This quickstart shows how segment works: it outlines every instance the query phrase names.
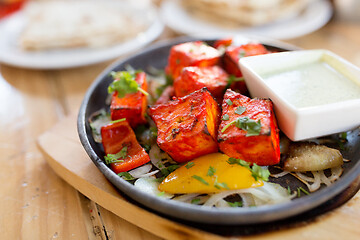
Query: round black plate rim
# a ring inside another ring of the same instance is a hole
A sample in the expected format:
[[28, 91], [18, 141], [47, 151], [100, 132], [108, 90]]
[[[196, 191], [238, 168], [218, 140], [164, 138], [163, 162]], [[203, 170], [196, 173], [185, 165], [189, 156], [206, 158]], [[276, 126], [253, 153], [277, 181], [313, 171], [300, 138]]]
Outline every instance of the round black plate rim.
[[[203, 207], [170, 200], [150, 195], [139, 190], [132, 185], [115, 174], [94, 151], [88, 138], [89, 127], [87, 125], [86, 112], [90, 97], [103, 79], [108, 75], [110, 71], [124, 64], [128, 61], [157, 50], [157, 49], [188, 41], [199, 40], [192, 38], [180, 38], [170, 41], [163, 41], [156, 44], [133, 56], [117, 61], [104, 70], [95, 80], [86, 93], [79, 111], [77, 124], [80, 140], [87, 153], [98, 168], [112, 184], [116, 186], [121, 191], [136, 201], [155, 211], [180, 219], [202, 223], [230, 225], [252, 224], [261, 223], [288, 218], [309, 210], [316, 207], [337, 195], [353, 182], [360, 173], [360, 161], [342, 177], [332, 185], [309, 195], [289, 202], [272, 205], [250, 208], [213, 208]], [[261, 40], [262, 43], [267, 44], [271, 46], [293, 50], [297, 50], [298, 48], [288, 44], [283, 44], [279, 41], [265, 40]], [[214, 39], [200, 39], [204, 41]]]

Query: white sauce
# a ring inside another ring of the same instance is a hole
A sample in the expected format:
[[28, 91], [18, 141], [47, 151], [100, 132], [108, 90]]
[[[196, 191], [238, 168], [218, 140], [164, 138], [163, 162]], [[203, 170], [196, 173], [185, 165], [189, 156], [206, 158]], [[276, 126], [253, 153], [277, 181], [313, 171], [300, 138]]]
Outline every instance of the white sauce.
[[345, 76], [323, 61], [318, 61], [299, 66], [295, 68], [263, 75], [262, 76], [265, 80], [266, 84], [278, 95], [286, 100], [297, 108], [301, 108], [321, 105], [355, 99], [360, 99], [360, 85]]

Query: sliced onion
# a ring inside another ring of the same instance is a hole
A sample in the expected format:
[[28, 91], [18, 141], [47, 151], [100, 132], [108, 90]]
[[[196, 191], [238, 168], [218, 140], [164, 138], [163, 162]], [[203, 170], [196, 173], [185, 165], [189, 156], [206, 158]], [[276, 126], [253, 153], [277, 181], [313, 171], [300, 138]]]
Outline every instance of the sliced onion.
[[104, 109], [100, 109], [92, 114], [89, 118], [89, 123], [92, 129], [92, 134], [95, 142], [101, 143], [102, 142], [101, 131], [101, 127], [106, 125], [110, 123], [111, 120], [109, 115], [107, 115], [105, 110]]
[[175, 163], [167, 153], [161, 151], [157, 144], [153, 144], [155, 145], [152, 145], [150, 150], [149, 152], [149, 156], [151, 160], [151, 163], [156, 167], [161, 170], [161, 169], [165, 168], [165, 163], [168, 163], [175, 164]]
[[303, 180], [307, 182], [315, 182], [315, 181], [314, 177], [309, 177], [304, 174], [300, 172], [295, 172], [296, 175]]
[[224, 205], [225, 198], [234, 194], [239, 194], [242, 199], [243, 203], [243, 207], [255, 206], [272, 204], [289, 201], [296, 195], [288, 195], [286, 189], [277, 184], [273, 183], [264, 182], [264, 186], [256, 188], [251, 188], [235, 190], [231, 190], [218, 193], [211, 195], [209, 199], [202, 205], [205, 207], [220, 206]]
[[330, 180], [325, 176], [324, 171], [318, 171], [319, 175], [320, 175], [321, 183], [323, 183], [328, 186], [332, 185], [331, 184]]
[[152, 166], [151, 164], [147, 164], [142, 166], [129, 171], [128, 173], [129, 173], [135, 178], [139, 178], [143, 175], [149, 173], [150, 169], [151, 171]]
[[172, 200], [176, 200], [182, 202], [192, 202], [190, 201], [196, 198], [196, 197], [200, 195], [201, 194], [192, 193], [194, 194], [186, 194], [178, 196], [172, 199]]
[[343, 172], [343, 168], [341, 167], [334, 167], [336, 168], [331, 168], [331, 172], [332, 174], [329, 178], [330, 181], [333, 182], [340, 178], [340, 176], [341, 176]]
[[282, 172], [275, 174], [270, 174], [271, 177], [273, 177], [277, 178], [282, 177], [289, 173], [288, 171], [282, 171]]
[[230, 207], [230, 206], [227, 201], [223, 200], [225, 199], [220, 199], [215, 205], [215, 207], [224, 207], [222, 208], [226, 207]]
[[254, 199], [251, 194], [243, 193], [239, 193], [239, 195], [242, 199], [242, 203], [243, 207], [249, 207], [254, 205], [255, 203], [254, 204]]
[[149, 177], [144, 177], [136, 180], [134, 184], [135, 187], [142, 191], [152, 195], [167, 198], [172, 198], [174, 195], [167, 193], [162, 193], [158, 190], [159, 182], [157, 182], [155, 178]]
[[243, 191], [243, 189], [239, 190], [233, 190], [225, 191], [215, 194], [211, 195], [209, 199], [202, 205], [204, 206], [208, 206], [212, 207], [213, 206], [220, 200], [225, 198], [229, 196]]

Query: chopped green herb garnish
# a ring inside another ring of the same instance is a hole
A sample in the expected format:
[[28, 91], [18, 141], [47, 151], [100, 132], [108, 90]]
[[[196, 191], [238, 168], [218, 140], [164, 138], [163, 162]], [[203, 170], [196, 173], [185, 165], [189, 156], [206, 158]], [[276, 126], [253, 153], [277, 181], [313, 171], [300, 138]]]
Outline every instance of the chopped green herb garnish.
[[170, 173], [168, 169], [166, 168], [164, 168], [160, 170], [163, 176], [165, 176], [165, 177], [169, 175]]
[[114, 79], [114, 81], [109, 85], [108, 90], [109, 95], [110, 94], [117, 90], [118, 96], [119, 98], [123, 98], [126, 94], [133, 93], [135, 93], [139, 91], [143, 93], [143, 94], [147, 96], [148, 94], [147, 92], [140, 88], [138, 84], [135, 80], [135, 76], [137, 73], [137, 71], [122, 71], [114, 72], [115, 71], [111, 72], [111, 75]]
[[115, 120], [110, 122], [110, 124], [112, 124], [120, 122], [126, 121], [126, 118], [120, 118], [122, 119]]
[[207, 182], [201, 177], [197, 175], [194, 175], [191, 177], [197, 180], [206, 185], [209, 185], [209, 183]]
[[229, 88], [232, 83], [237, 82], [244, 81], [244, 78], [242, 77], [237, 77], [233, 75], [230, 75], [228, 79], [228, 82], [226, 88]]
[[157, 128], [155, 127], [151, 127], [149, 128], [150, 132], [150, 136], [156, 138], [157, 136]]
[[239, 56], [238, 54], [239, 58], [241, 58], [246, 56], [246, 51], [242, 50], [240, 50], [239, 52]]
[[256, 181], [259, 179], [266, 181], [268, 181], [268, 176], [269, 178], [270, 174], [269, 170], [265, 169], [254, 163], [251, 169], [252, 171], [252, 175]]
[[347, 132], [344, 132], [340, 134], [340, 139], [346, 141], [347, 141]]
[[146, 150], [144, 151], [149, 152], [151, 149], [151, 145], [145, 144], [141, 144], [141, 146]]
[[289, 185], [287, 188], [288, 195], [291, 195], [291, 190]]
[[228, 114], [224, 114], [222, 117], [222, 120], [226, 121], [229, 120], [229, 115]]
[[226, 202], [230, 205], [228, 206], [235, 207], [242, 207], [243, 205], [243, 203], [241, 202], [235, 201], [237, 202]]
[[234, 103], [229, 99], [228, 98], [225, 102], [230, 106]]
[[207, 176], [213, 176], [216, 171], [216, 169], [214, 167], [210, 166], [207, 173]]
[[[175, 170], [181, 166], [175, 164], [173, 165], [171, 165], [165, 168], [163, 168], [160, 170], [163, 176], [163, 179], [168, 176], [171, 172], [175, 171]], [[162, 166], [159, 166], [163, 164], [160, 163], [158, 164], [159, 168]]]
[[233, 158], [229, 158], [227, 162], [230, 164], [237, 164], [244, 167], [248, 169], [252, 172], [252, 175], [256, 181], [260, 179], [264, 181], [268, 181], [268, 176], [269, 178], [270, 174], [269, 170], [261, 167], [254, 163], [251, 168], [250, 163], [249, 163], [241, 159]]
[[298, 197], [300, 197], [301, 193], [302, 192], [306, 194], [307, 195], [311, 194], [303, 188], [302, 187], [298, 187], [297, 189]]
[[260, 134], [261, 128], [261, 124], [260, 120], [256, 121], [246, 116], [247, 117], [240, 117], [235, 120], [232, 121], [225, 126], [221, 131], [221, 133], [222, 133], [233, 124], [237, 127], [246, 131], [247, 131], [246, 137], [247, 136], [256, 136]]
[[176, 59], [176, 63], [177, 65], [180, 64], [180, 59]]
[[251, 170], [250, 165], [249, 163], [241, 159], [233, 158], [229, 158], [227, 162], [230, 164], [237, 164], [241, 166], [245, 167], [250, 170]]
[[191, 200], [191, 204], [199, 204], [201, 200], [200, 198], [195, 198]]
[[128, 181], [136, 179], [129, 173], [127, 172], [121, 172], [117, 174], [119, 176], [123, 178], [123, 179]]
[[157, 195], [157, 196], [161, 197], [165, 195], [165, 192], [163, 190], [161, 193], [160, 191]]
[[171, 86], [173, 83], [173, 81], [171, 77], [166, 75], [165, 76], [165, 80], [166, 80], [164, 84], [156, 88], [156, 93], [158, 97], [162, 94], [166, 87]]
[[167, 168], [170, 173], [174, 171], [181, 166], [175, 164], [173, 165], [171, 165], [167, 167]]
[[215, 188], [219, 189], [223, 188], [224, 189], [229, 189], [229, 188], [226, 183], [219, 183], [217, 177], [216, 177], [214, 185]]
[[239, 115], [243, 114], [246, 110], [246, 107], [245, 107], [240, 106], [236, 108], [235, 113]]
[[194, 166], [195, 164], [193, 162], [189, 162], [184, 166], [188, 169]]
[[106, 164], [108, 165], [112, 163], [124, 162], [124, 160], [127, 156], [127, 146], [124, 146], [119, 152], [115, 154], [107, 154], [104, 158]]

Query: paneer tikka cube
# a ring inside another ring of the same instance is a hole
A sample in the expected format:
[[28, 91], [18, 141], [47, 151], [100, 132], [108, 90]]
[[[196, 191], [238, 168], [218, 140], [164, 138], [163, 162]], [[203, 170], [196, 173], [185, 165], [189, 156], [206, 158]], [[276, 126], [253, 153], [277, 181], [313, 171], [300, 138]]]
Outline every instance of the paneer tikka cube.
[[279, 132], [275, 116], [273, 110], [273, 105], [271, 100], [267, 99], [252, 99], [228, 89], [224, 96], [222, 107], [222, 115], [218, 133], [218, 139], [220, 151], [221, 151], [230, 157], [236, 158], [260, 165], [271, 165], [279, 163], [280, 159], [279, 136]]
[[182, 71], [179, 77], [175, 79], [174, 83], [175, 97], [182, 97], [187, 95], [195, 91], [206, 87], [216, 100], [219, 100], [219, 103], [221, 103], [226, 87], [228, 83], [229, 76], [221, 67], [217, 66], [211, 66], [207, 67], [185, 67]]
[[116, 173], [127, 171], [140, 166], [150, 161], [149, 155], [146, 152], [137, 141], [135, 134], [127, 120], [113, 123], [106, 125], [101, 128], [102, 143], [104, 148], [105, 154], [116, 154], [122, 150], [124, 150], [124, 157], [117, 162], [110, 163], [112, 170]]
[[[140, 124], [144, 124], [148, 122], [145, 117], [147, 106], [147, 97], [143, 93], [139, 91], [135, 93], [130, 93], [121, 98], [118, 97], [118, 93], [115, 91], [112, 96], [110, 108], [111, 114], [111, 119], [116, 120], [126, 118], [127, 120], [133, 128]], [[136, 74], [135, 80], [143, 91], [147, 91], [147, 86], [146, 75], [143, 71]]]
[[180, 74], [183, 68], [189, 66], [202, 66], [200, 67], [208, 66], [212, 66], [217, 64], [220, 60], [220, 54], [218, 50], [208, 45], [204, 42], [200, 41], [195, 41], [193, 42], [188, 42], [176, 45], [171, 48], [170, 53], [168, 60], [168, 64], [165, 69], [166, 74], [174, 79], [176, 79]]
[[185, 162], [200, 156], [216, 152], [218, 151], [218, 147], [216, 137], [221, 114], [219, 106], [207, 89], [203, 88], [184, 97], [175, 99], [167, 103], [150, 107], [150, 115], [154, 121], [158, 130], [157, 143], [161, 149], [169, 154], [176, 162]]

